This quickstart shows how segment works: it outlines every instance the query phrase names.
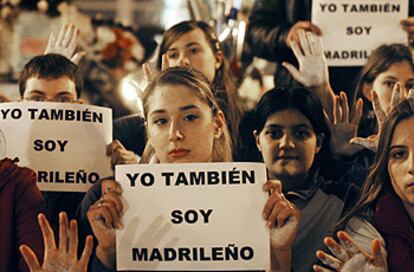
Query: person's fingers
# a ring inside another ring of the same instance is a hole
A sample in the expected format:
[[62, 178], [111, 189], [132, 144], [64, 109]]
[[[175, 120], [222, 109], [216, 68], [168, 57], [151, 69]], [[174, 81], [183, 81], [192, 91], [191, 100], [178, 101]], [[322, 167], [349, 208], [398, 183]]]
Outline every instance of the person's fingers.
[[328, 269], [318, 265], [313, 265], [313, 268], [314, 272], [332, 272], [332, 270]]
[[71, 259], [73, 259], [77, 260], [78, 241], [78, 231], [77, 222], [76, 220], [72, 220], [70, 221], [69, 232], [69, 245], [68, 252]]
[[266, 221], [268, 221], [270, 215], [273, 210], [274, 205], [275, 205], [277, 200], [279, 200], [275, 197], [269, 197], [265, 204], [265, 205], [262, 211], [262, 218]]
[[330, 237], [326, 237], [324, 240], [324, 243], [328, 248], [335, 256], [335, 257], [344, 262], [346, 262], [349, 258], [348, 254], [347, 253], [343, 247], [337, 243], [334, 239]]
[[304, 83], [305, 83], [303, 79], [302, 75], [298, 69], [290, 63], [284, 62], [283, 61], [282, 66], [286, 68], [293, 78], [297, 81], [305, 85]]
[[60, 252], [65, 252], [67, 251], [68, 241], [68, 221], [67, 214], [64, 212], [60, 212], [59, 215], [59, 246], [58, 248]]
[[122, 144], [118, 139], [116, 139], [111, 142], [111, 143], [107, 145], [107, 149], [106, 151], [108, 152], [106, 152], [108, 156], [113, 154], [117, 149], [123, 149], [125, 148]]
[[272, 180], [268, 180], [263, 186], [263, 191], [266, 191], [271, 193], [275, 191], [275, 192], [282, 193], [282, 184], [280, 180], [270, 179]]
[[98, 203], [100, 204], [96, 207], [99, 211], [99, 215], [102, 219], [103, 218], [105, 224], [107, 228], [113, 228], [114, 224], [114, 217], [107, 205], [104, 205], [104, 201], [103, 203]]
[[301, 29], [298, 34], [299, 36], [300, 46], [305, 56], [309, 56], [311, 53], [306, 36], [305, 31]]
[[93, 237], [92, 235], [88, 235], [86, 238], [85, 246], [80, 259], [79, 262], [80, 266], [86, 271], [89, 260], [92, 253], [93, 247]]
[[144, 63], [143, 65], [142, 63], [142, 67], [145, 77], [146, 81], [149, 83], [151, 82], [153, 78], [152, 77], [152, 73], [150, 67], [148, 63]]
[[346, 93], [342, 91], [341, 93], [340, 91], [340, 95], [341, 101], [340, 99], [342, 111], [342, 122], [349, 122], [349, 118], [350, 112], [348, 103], [348, 99]]
[[359, 253], [363, 253], [356, 244], [353, 240], [347, 233], [343, 231], [339, 231], [337, 234], [337, 236], [339, 239], [341, 244], [346, 251], [348, 255], [350, 258], [355, 255]]
[[162, 64], [161, 71], [168, 69], [170, 67], [169, 62], [169, 58], [167, 54], [162, 54]]
[[401, 90], [401, 84], [398, 82], [394, 84], [392, 93], [391, 97], [390, 106], [390, 110], [394, 108], [399, 103], [401, 95], [402, 95]]
[[291, 49], [293, 52], [295, 56], [298, 60], [299, 61], [304, 58], [304, 55], [302, 51], [297, 42], [293, 41], [291, 43]]
[[386, 117], [386, 115], [382, 107], [381, 106], [378, 95], [377, 94], [375, 91], [372, 91], [372, 104], [374, 112], [376, 116], [378, 122], [378, 126], [381, 127]]
[[46, 54], [49, 53], [49, 50], [55, 47], [56, 40], [57, 36], [55, 32], [52, 31], [50, 34], [47, 46]]
[[122, 214], [123, 210], [123, 205], [120, 196], [121, 196], [119, 192], [115, 191], [111, 191], [106, 193], [101, 196], [101, 200], [105, 201], [109, 201], [114, 203], [117, 210], [119, 214]]
[[56, 46], [62, 46], [64, 38], [65, 35], [67, 31], [68, 25], [63, 25], [65, 26], [62, 26], [59, 32], [59, 34], [57, 40]]
[[334, 120], [333, 124], [336, 124], [341, 122], [342, 120], [342, 112], [340, 98], [339, 96], [335, 96], [334, 103], [334, 113], [333, 118]]
[[269, 216], [268, 216], [266, 225], [270, 228], [272, 228], [275, 224], [277, 220], [277, 218], [279, 214], [283, 209], [287, 208], [287, 205], [281, 199], [277, 197], [275, 200], [274, 204], [269, 213]]
[[401, 25], [406, 26], [414, 26], [414, 17], [411, 17], [403, 19], [400, 21]]
[[279, 228], [285, 225], [286, 222], [289, 217], [293, 216], [293, 208], [290, 204], [285, 202], [283, 205], [283, 207], [279, 212], [276, 217], [277, 225]]
[[45, 246], [45, 247], [47, 250], [54, 249], [52, 250], [57, 250], [54, 234], [52, 229], [49, 223], [44, 214], [42, 214], [42, 213], [38, 215], [38, 220], [41, 230]]
[[73, 24], [69, 24], [69, 25], [65, 34], [64, 35], [63, 40], [61, 45], [64, 47], [69, 47], [70, 44], [72, 39], [72, 36], [75, 36], [76, 38], [75, 31], [75, 26]]
[[314, 37], [316, 36], [311, 32], [306, 32], [306, 38], [309, 48], [311, 54], [314, 55], [317, 53], [316, 43]]
[[41, 269], [38, 259], [36, 255], [31, 249], [31, 248], [25, 245], [23, 245], [19, 247], [20, 252], [22, 255], [30, 271], [40, 271]]
[[352, 119], [351, 120], [351, 124], [352, 124], [358, 127], [361, 119], [362, 118], [363, 108], [363, 99], [359, 98], [356, 103], [355, 107], [353, 111]]
[[343, 266], [343, 262], [336, 258], [320, 250], [319, 249], [316, 253], [316, 257], [324, 264], [338, 271], [340, 271], [341, 267]]
[[79, 52], [74, 55], [73, 56], [71, 59], [71, 60], [74, 64], [78, 65], [80, 61], [86, 54], [86, 52], [85, 51], [81, 51]]
[[316, 36], [316, 38], [314, 35], [315, 45], [315, 55], [318, 56], [322, 56], [324, 55], [323, 46], [322, 38], [320, 36]]

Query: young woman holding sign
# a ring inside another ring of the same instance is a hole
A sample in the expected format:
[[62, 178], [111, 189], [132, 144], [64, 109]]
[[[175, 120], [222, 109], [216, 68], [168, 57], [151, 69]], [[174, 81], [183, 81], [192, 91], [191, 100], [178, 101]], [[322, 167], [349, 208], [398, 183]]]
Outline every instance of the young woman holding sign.
[[255, 115], [255, 135], [257, 146], [261, 153], [270, 177], [275, 180], [266, 182], [264, 189], [271, 194], [263, 210], [263, 217], [271, 231], [272, 261], [273, 268], [283, 271], [308, 271], [317, 260], [315, 256], [311, 253], [323, 245], [323, 239], [330, 230], [342, 216], [343, 211], [350, 207], [356, 198], [357, 190], [352, 184], [347, 184], [325, 180], [320, 174], [321, 168], [327, 168], [331, 157], [329, 148], [330, 132], [321, 104], [315, 95], [307, 89], [299, 88], [295, 89], [273, 89], [263, 95], [256, 108]]
[[[196, 162], [223, 162], [232, 160], [232, 152], [230, 136], [223, 113], [220, 109], [215, 99], [208, 79], [201, 73], [188, 67], [173, 67], [160, 72], [148, 86], [145, 91], [143, 98], [143, 105], [148, 141], [142, 157], [141, 163], [173, 163]], [[81, 223], [87, 218], [98, 243], [96, 250], [96, 258], [92, 260], [93, 271], [101, 271], [106, 269], [112, 272], [115, 268], [115, 228], [120, 227], [123, 207], [120, 198], [120, 188], [113, 183], [106, 192], [101, 192], [101, 183], [94, 186], [87, 194], [80, 207], [81, 215]]]
[[355, 206], [342, 222], [346, 232], [342, 231], [338, 232], [339, 244], [331, 238], [326, 238], [325, 243], [331, 250], [335, 257], [321, 251], [317, 251], [317, 256], [326, 264], [332, 268], [328, 270], [315, 265], [315, 271], [358, 271], [414, 271], [414, 139], [412, 135], [412, 129], [414, 125], [414, 100], [408, 99], [396, 106], [386, 119], [380, 135], [378, 148], [373, 166], [364, 186], [360, 197]]

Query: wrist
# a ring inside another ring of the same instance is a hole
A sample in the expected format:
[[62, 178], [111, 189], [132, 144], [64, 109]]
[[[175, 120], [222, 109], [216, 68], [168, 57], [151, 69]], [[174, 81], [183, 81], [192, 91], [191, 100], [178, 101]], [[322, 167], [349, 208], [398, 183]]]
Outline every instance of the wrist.
[[115, 269], [116, 263], [116, 248], [114, 247], [103, 247], [98, 244], [98, 245], [95, 252], [96, 256], [102, 264], [103, 265], [108, 269]]

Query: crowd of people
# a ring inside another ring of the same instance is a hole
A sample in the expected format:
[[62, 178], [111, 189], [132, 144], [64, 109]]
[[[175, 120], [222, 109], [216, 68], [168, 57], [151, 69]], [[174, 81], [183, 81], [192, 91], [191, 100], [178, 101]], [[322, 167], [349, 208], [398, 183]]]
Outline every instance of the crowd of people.
[[[263, 191], [268, 192], [268, 198], [263, 209], [258, 211], [269, 230], [271, 271], [414, 271], [414, 139], [411, 134], [414, 123], [414, 62], [410, 47], [402, 44], [385, 44], [372, 51], [365, 65], [351, 76], [355, 88], [340, 93], [336, 86], [351, 86], [349, 73], [338, 78], [328, 67], [324, 56], [320, 29], [304, 18], [288, 23], [269, 24], [276, 18], [271, 13], [262, 13], [267, 1], [256, 1], [249, 32], [249, 45], [258, 47], [256, 54], [280, 62], [275, 80], [276, 87], [263, 94], [253, 112], [245, 113], [237, 95], [237, 86], [213, 28], [204, 22], [187, 21], [176, 24], [166, 31], [158, 51], [157, 72], [152, 71], [146, 63], [143, 67], [148, 84], [142, 96], [143, 115], [115, 121], [114, 141], [106, 147], [113, 167], [119, 164], [196, 163], [252, 161], [264, 162], [269, 179], [263, 182]], [[17, 166], [9, 157], [0, 161], [0, 200], [7, 209], [0, 210], [0, 270], [9, 271], [116, 271], [116, 229], [122, 228], [123, 205], [121, 187], [113, 176], [101, 179], [85, 193], [40, 192], [36, 185], [36, 175], [31, 169]], [[78, 29], [70, 24], [51, 38], [45, 55], [38, 56], [29, 61], [22, 70], [19, 81], [20, 101], [48, 101], [64, 103], [81, 103], [82, 85], [74, 54]], [[410, 36], [414, 33], [414, 18], [410, 17], [401, 23]], [[290, 63], [293, 56], [298, 63], [298, 69]]]

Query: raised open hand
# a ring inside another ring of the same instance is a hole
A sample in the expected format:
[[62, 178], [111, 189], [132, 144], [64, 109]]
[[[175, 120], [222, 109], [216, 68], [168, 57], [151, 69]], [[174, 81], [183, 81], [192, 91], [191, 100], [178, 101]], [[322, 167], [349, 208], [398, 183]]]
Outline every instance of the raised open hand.
[[381, 254], [381, 242], [377, 239], [373, 239], [371, 247], [371, 253], [367, 253], [359, 247], [347, 233], [343, 231], [339, 231], [337, 235], [340, 241], [340, 244], [330, 237], [325, 238], [324, 242], [333, 255], [328, 254], [323, 251], [317, 251], [316, 255], [319, 260], [330, 268], [329, 269], [316, 265], [313, 268], [315, 272], [329, 272], [333, 271], [350, 272], [382, 272], [386, 271], [386, 265]]
[[40, 214], [38, 218], [44, 241], [45, 246], [44, 263], [40, 265], [37, 257], [33, 251], [28, 246], [24, 245], [20, 246], [20, 251], [25, 260], [31, 272], [86, 272], [87, 270], [88, 262], [92, 252], [93, 240], [92, 235], [87, 237], [84, 250], [80, 259], [78, 259], [77, 250], [78, 252], [78, 237], [77, 224], [76, 220], [71, 220], [70, 225], [68, 225], [68, 219], [66, 213], [62, 212], [59, 215], [59, 245], [57, 248], [53, 231], [44, 215]]
[[339, 96], [336, 96], [334, 101], [333, 120], [329, 123], [330, 127], [331, 134], [330, 145], [332, 152], [335, 156], [343, 156], [348, 157], [352, 156], [358, 152], [364, 148], [359, 145], [350, 144], [350, 140], [357, 136], [357, 132], [362, 114], [363, 103], [363, 99], [358, 99], [357, 103], [354, 105], [354, 109], [350, 112], [347, 96], [345, 92], [341, 92]]
[[299, 44], [295, 41], [291, 41], [291, 48], [299, 63], [299, 69], [287, 62], [283, 62], [282, 65], [287, 69], [294, 79], [309, 88], [317, 86], [321, 86], [329, 82], [329, 76], [327, 62], [325, 57], [321, 38], [311, 32], [306, 32], [302, 29], [298, 31], [299, 37]]
[[79, 30], [74, 24], [68, 24], [70, 25], [65, 25], [61, 27], [59, 33], [52, 32], [49, 37], [47, 48], [45, 50], [44, 54], [54, 53], [55, 54], [59, 54], [64, 56], [72, 61], [73, 63], [78, 64], [80, 60], [86, 53], [82, 51], [74, 54], [77, 46], [77, 38], [79, 34]]

